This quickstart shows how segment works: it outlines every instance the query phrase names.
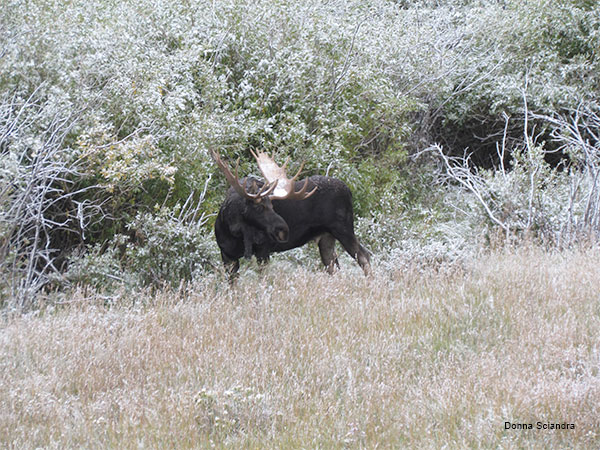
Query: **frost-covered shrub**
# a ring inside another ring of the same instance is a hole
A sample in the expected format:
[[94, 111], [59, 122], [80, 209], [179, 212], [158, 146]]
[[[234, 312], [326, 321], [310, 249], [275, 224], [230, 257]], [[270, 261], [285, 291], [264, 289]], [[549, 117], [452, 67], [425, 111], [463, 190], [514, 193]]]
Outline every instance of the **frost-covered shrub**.
[[[443, 203], [418, 205], [428, 197], [414, 192], [428, 185], [414, 181], [406, 156], [438, 142], [456, 152], [465, 149], [495, 155], [496, 133], [504, 131], [503, 113], [511, 117], [506, 148], [508, 153], [519, 146], [522, 93], [526, 91], [531, 109], [549, 116], [576, 108], [579, 103], [597, 100], [599, 89], [597, 50], [600, 44], [599, 19], [593, 4], [585, 1], [536, 0], [532, 2], [483, 0], [417, 1], [250, 1], [246, 0], [169, 2], [144, 0], [74, 2], [9, 0], [0, 10], [0, 93], [7, 108], [6, 123], [20, 123], [24, 126], [3, 128], [0, 147], [3, 171], [21, 187], [28, 176], [20, 156], [34, 151], [60, 119], [70, 123], [53, 164], [78, 170], [63, 183], [51, 185], [70, 197], [44, 216], [60, 225], [68, 218], [69, 226], [53, 226], [54, 240], [44, 251], [59, 274], [72, 263], [71, 256], [92, 248], [99, 256], [123, 235], [133, 234], [130, 227], [144, 211], [146, 222], [170, 228], [153, 206], [157, 203], [171, 209], [202, 189], [207, 178], [217, 170], [207, 154], [211, 147], [230, 159], [240, 157], [243, 174], [256, 172], [248, 149], [257, 148], [277, 153], [279, 159], [306, 160], [306, 174], [329, 174], [344, 180], [353, 190], [356, 214], [368, 222], [382, 246], [391, 247], [395, 230], [410, 224], [406, 236], [439, 236], [423, 211], [446, 217]], [[216, 212], [227, 185], [220, 175], [212, 180], [202, 207], [208, 212]], [[3, 255], [15, 254], [15, 246], [4, 220], [0, 222]], [[149, 270], [168, 278], [190, 273], [175, 261], [170, 268]], [[0, 204], [5, 215], [17, 198], [2, 189]], [[35, 97], [35, 107], [21, 110], [18, 106]], [[27, 267], [30, 259], [21, 252], [18, 267]], [[171, 228], [170, 233], [183, 239], [185, 232]], [[385, 204], [398, 203], [404, 207], [386, 210]], [[515, 172], [514, 183], [527, 182]], [[133, 260], [147, 258], [140, 249]], [[547, 122], [546, 138], [553, 129]], [[547, 139], [545, 150], [555, 143]]]
[[136, 273], [126, 270], [122, 263], [123, 249], [127, 247], [128, 237], [124, 235], [116, 234], [109, 243], [97, 244], [81, 253], [72, 254], [70, 265], [66, 273], [55, 281], [58, 285], [65, 284], [70, 287], [78, 284], [92, 286], [99, 289], [111, 289], [122, 286], [129, 288], [140, 287], [142, 283]]
[[117, 234], [104, 245], [97, 244], [78, 258], [74, 258], [64, 278], [72, 284], [83, 283], [98, 287], [121, 286], [137, 287], [150, 285], [159, 286], [179, 283], [199, 276], [212, 267], [218, 255], [213, 236], [209, 234], [204, 226], [206, 218], [199, 208], [201, 201], [194, 205], [190, 202], [170, 208], [166, 207], [158, 208], [152, 213], [138, 213], [127, 226], [128, 235]]
[[194, 276], [211, 267], [218, 255], [213, 235], [203, 228], [206, 219], [202, 216], [198, 218], [191, 217], [185, 221], [182, 217], [179, 205], [173, 208], [163, 208], [155, 214], [145, 213], [139, 213], [127, 227], [134, 232], [139, 243], [129, 243], [125, 251], [124, 259], [127, 269], [134, 271], [141, 279], [142, 283], [159, 285], [165, 283], [176, 283], [182, 280], [189, 280]]
[[563, 167], [555, 168], [545, 158], [547, 151], [544, 143], [537, 143], [527, 134], [520, 148], [513, 152], [510, 169], [502, 165], [495, 170], [484, 170], [471, 166], [468, 157], [448, 157], [438, 145], [432, 148], [442, 161], [441, 174], [443, 180], [463, 192], [462, 198], [456, 197], [450, 205], [471, 219], [474, 225], [479, 222], [490, 230], [501, 230], [506, 238], [523, 237], [534, 237], [549, 245], [568, 246], [577, 243], [595, 242], [600, 234], [600, 144], [596, 138], [600, 133], [600, 118], [597, 105], [591, 104], [575, 111], [569, 116], [547, 116], [531, 114], [534, 118], [547, 123], [553, 130], [551, 135], [560, 145], [558, 149], [569, 156], [569, 162]]
[[0, 301], [10, 309], [21, 310], [30, 307], [37, 292], [48, 283], [50, 277], [59, 273], [64, 267], [65, 260], [63, 250], [81, 239], [90, 224], [101, 211], [99, 204], [81, 198], [95, 189], [94, 185], [81, 186], [78, 181], [83, 172], [81, 161], [74, 158], [65, 143], [70, 132], [77, 124], [77, 119], [51, 100], [42, 100], [45, 86], [41, 86], [27, 99], [15, 94], [0, 96], [0, 272], [3, 276], [0, 282]]
[[157, 145], [155, 137], [150, 134], [141, 135], [137, 133], [125, 139], [117, 140], [106, 128], [100, 128], [87, 131], [78, 136], [77, 147], [75, 153], [79, 158], [84, 159], [88, 173], [93, 174], [103, 186], [103, 188], [112, 193], [116, 191], [123, 193], [139, 190], [146, 181], [156, 178], [171, 186], [174, 182], [174, 176], [177, 170], [161, 152]]
[[506, 114], [514, 119], [508, 130], [509, 143], [520, 140], [522, 127], [517, 118], [522, 117], [522, 93], [527, 93], [530, 109], [542, 113], [559, 112], [574, 108], [581, 102], [597, 101], [600, 83], [597, 50], [600, 46], [600, 16], [585, 2], [562, 2], [551, 0], [537, 0], [532, 2], [511, 1], [503, 2], [442, 2], [441, 6], [413, 11], [415, 25], [407, 36], [416, 36], [423, 41], [412, 50], [401, 49], [417, 59], [417, 63], [407, 65], [418, 70], [429, 66], [424, 76], [406, 71], [404, 76], [410, 77], [415, 94], [425, 105], [421, 111], [418, 136], [424, 148], [433, 141], [442, 143], [447, 151], [459, 156], [467, 146], [474, 162], [490, 167], [497, 159], [495, 144], [505, 125], [502, 115]]
[[[358, 218], [356, 232], [363, 244], [376, 254], [376, 262], [387, 270], [407, 268], [432, 267], [459, 264], [472, 257], [482, 243], [480, 224], [472, 222], [469, 218], [460, 215], [448, 204], [456, 204], [454, 196], [458, 195], [460, 202], [462, 195], [456, 191], [450, 192], [442, 186], [435, 182], [430, 173], [423, 172], [419, 176], [413, 176], [413, 196], [407, 195], [409, 187], [405, 187], [405, 195], [391, 191], [382, 196], [380, 203], [369, 217]], [[414, 194], [422, 197], [413, 198]]]

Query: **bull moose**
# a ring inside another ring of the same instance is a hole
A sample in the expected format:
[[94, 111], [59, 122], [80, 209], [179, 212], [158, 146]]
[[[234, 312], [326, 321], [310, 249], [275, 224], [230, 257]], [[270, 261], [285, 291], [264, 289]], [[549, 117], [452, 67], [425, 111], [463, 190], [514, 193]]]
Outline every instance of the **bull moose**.
[[215, 236], [220, 249], [223, 262], [233, 280], [239, 268], [239, 259], [243, 256], [249, 259], [253, 254], [261, 265], [267, 262], [271, 253], [281, 252], [302, 246], [310, 240], [317, 240], [322, 262], [330, 274], [339, 266], [335, 249], [335, 240], [339, 241], [347, 252], [357, 261], [366, 275], [370, 275], [370, 254], [358, 241], [354, 233], [352, 195], [347, 185], [339, 179], [326, 176], [312, 176], [297, 182], [303, 165], [292, 179], [287, 178], [285, 169], [289, 160], [281, 167], [276, 164], [273, 158], [262, 152], [252, 153], [266, 181], [249, 177], [238, 179], [239, 159], [234, 174], [216, 152], [210, 150], [213, 158], [231, 186], [221, 207], [215, 222]]

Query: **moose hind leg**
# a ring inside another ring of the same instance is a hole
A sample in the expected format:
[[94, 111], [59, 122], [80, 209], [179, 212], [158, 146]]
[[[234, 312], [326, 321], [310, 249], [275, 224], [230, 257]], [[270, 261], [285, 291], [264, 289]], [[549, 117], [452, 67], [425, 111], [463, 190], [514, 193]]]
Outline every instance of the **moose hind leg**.
[[340, 242], [349, 255], [354, 258], [363, 270], [366, 276], [371, 276], [370, 256], [368, 251], [359, 243], [354, 233], [340, 234], [334, 235]]
[[339, 268], [339, 264], [336, 253], [335, 248], [335, 243], [336, 239], [330, 233], [325, 233], [318, 238], [317, 241], [322, 262], [325, 266], [328, 273], [333, 274], [336, 269], [336, 267]]
[[368, 251], [357, 241], [359, 248], [357, 255], [357, 260], [362, 269], [366, 276], [371, 277], [372, 273], [370, 262], [370, 255]]

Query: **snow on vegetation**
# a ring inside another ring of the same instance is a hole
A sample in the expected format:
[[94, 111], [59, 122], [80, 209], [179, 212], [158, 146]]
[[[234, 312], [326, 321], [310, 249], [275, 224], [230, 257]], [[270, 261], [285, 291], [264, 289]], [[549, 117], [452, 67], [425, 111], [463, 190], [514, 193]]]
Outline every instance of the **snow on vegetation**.
[[[436, 447], [590, 447], [598, 444], [598, 240], [600, 229], [600, 66], [600, 18], [596, 2], [586, 0], [212, 1], [100, 1], [6, 0], [0, 10], [0, 348], [0, 442], [7, 447], [205, 447], [372, 447], [379, 446]], [[314, 244], [276, 256], [263, 272], [254, 261], [244, 262], [237, 286], [227, 286], [211, 226], [228, 185], [209, 156], [212, 148], [230, 162], [240, 158], [240, 173], [259, 175], [250, 150], [272, 152], [279, 163], [290, 157], [292, 173], [304, 160], [306, 175], [327, 174], [343, 180], [353, 192], [356, 234], [373, 255], [374, 279], [365, 279], [338, 246], [342, 271], [331, 277], [323, 273]], [[575, 429], [549, 429], [556, 423], [575, 424]]]
[[219, 263], [210, 229], [226, 186], [207, 153], [212, 147], [228, 158], [241, 157], [243, 173], [258, 173], [249, 153], [252, 148], [276, 153], [281, 160], [306, 161], [306, 174], [329, 174], [343, 179], [352, 189], [360, 230], [378, 257], [401, 250], [411, 259], [451, 259], [468, 257], [502, 233], [505, 239], [537, 238], [552, 246], [562, 247], [597, 239], [599, 215], [598, 164], [598, 13], [590, 2], [531, 1], [298, 2], [192, 1], [174, 5], [169, 2], [65, 2], [12, 0], [0, 12], [0, 180], [1, 298], [5, 308], [20, 311], [34, 306], [40, 289], [63, 290], [82, 283], [108, 289], [124, 283], [133, 289], [150, 284], [176, 284], [203, 276]]

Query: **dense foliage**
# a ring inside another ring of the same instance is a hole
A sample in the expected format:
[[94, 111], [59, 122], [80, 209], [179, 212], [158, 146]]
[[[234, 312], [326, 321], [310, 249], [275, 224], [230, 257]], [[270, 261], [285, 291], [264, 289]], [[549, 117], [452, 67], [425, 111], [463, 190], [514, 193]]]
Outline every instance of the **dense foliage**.
[[[259, 148], [307, 162], [306, 173], [333, 174], [351, 185], [361, 228], [373, 251], [441, 255], [452, 253], [498, 228], [511, 233], [526, 231], [559, 243], [573, 243], [569, 229], [585, 230], [587, 237], [598, 234], [597, 204], [600, 14], [593, 1], [577, 0], [330, 1], [122, 1], [8, 0], [0, 12], [0, 259], [0, 297], [8, 307], [25, 307], [40, 288], [83, 282], [102, 286], [117, 280], [139, 284], [173, 282], [193, 277], [219, 261], [209, 227], [226, 188], [207, 154], [210, 147], [230, 158], [241, 157], [244, 174], [255, 171], [248, 149]], [[490, 171], [476, 176], [477, 190], [464, 190], [444, 155], [462, 155], [464, 148], [473, 153], [470, 160]], [[437, 157], [413, 157], [436, 142], [442, 144], [442, 165], [436, 166]], [[565, 210], [556, 205], [566, 198], [576, 207]], [[434, 183], [449, 174], [450, 188]], [[557, 230], [569, 236], [556, 238]]]

